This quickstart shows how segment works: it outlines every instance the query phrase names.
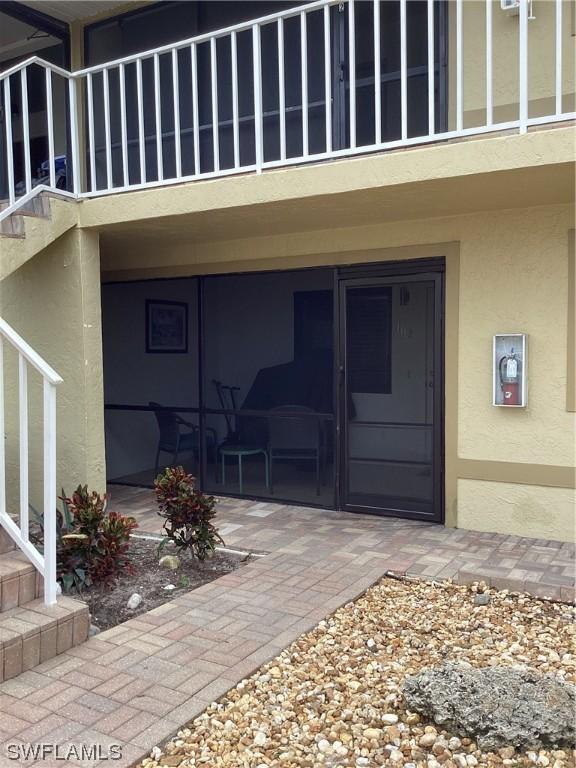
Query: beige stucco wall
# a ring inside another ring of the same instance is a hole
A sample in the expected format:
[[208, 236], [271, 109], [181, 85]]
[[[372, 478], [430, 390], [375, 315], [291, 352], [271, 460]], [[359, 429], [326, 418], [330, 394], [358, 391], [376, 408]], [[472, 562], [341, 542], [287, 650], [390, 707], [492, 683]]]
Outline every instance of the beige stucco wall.
[[458, 527], [491, 532], [497, 531], [502, 533], [548, 539], [570, 541], [574, 540], [574, 490], [569, 489], [483, 481], [459, 480], [458, 485], [459, 516]]
[[[464, 458], [559, 465], [570, 465], [574, 459], [574, 416], [566, 411], [566, 361], [568, 246], [569, 217], [559, 209], [546, 208], [487, 217], [471, 217], [461, 251], [460, 372], [459, 398], [460, 404], [459, 455]], [[517, 412], [492, 406], [485, 393], [492, 389], [491, 368], [485, 363], [490, 359], [492, 333], [516, 331], [528, 333], [528, 408]]]
[[[57, 391], [57, 421], [58, 433], [57, 450], [58, 492], [63, 487], [70, 492], [80, 483], [103, 492], [105, 488], [100, 299], [100, 269], [98, 235], [76, 229], [65, 234], [0, 283], [0, 314], [64, 379]], [[42, 452], [41, 411], [41, 379], [29, 366], [31, 504], [41, 509]], [[16, 509], [17, 501], [17, 423], [16, 359], [8, 349], [7, 392], [7, 449], [10, 508]]]

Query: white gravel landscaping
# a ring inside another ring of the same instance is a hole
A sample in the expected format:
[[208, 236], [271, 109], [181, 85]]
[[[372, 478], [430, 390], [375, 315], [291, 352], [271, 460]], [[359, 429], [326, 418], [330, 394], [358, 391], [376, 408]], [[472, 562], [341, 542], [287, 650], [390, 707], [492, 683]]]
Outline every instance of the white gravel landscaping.
[[[472, 737], [444, 731], [422, 716], [407, 711], [401, 689], [405, 679], [425, 668], [438, 668], [446, 662], [463, 662], [475, 667], [502, 666], [528, 667], [567, 682], [576, 683], [576, 670], [574, 610], [570, 606], [501, 591], [486, 591], [483, 585], [470, 587], [386, 578], [353, 603], [349, 603], [298, 640], [247, 680], [243, 681], [180, 732], [176, 738], [142, 762], [147, 766], [199, 766], [239, 768], [343, 767], [402, 766], [409, 768], [462, 768], [469, 766], [547, 766], [561, 768], [575, 765], [575, 753], [568, 747], [517, 752], [511, 745], [492, 752], [480, 750]], [[490, 596], [477, 599], [478, 591]]]

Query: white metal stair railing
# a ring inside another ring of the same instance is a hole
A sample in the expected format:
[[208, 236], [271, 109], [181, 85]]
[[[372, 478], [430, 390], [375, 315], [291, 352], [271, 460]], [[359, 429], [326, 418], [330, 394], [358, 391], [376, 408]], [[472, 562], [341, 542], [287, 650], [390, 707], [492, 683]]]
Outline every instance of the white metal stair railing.
[[[76, 91], [77, 82], [73, 74], [36, 56], [32, 56], [0, 74], [0, 98], [2, 102], [3, 124], [0, 129], [3, 138], [0, 162], [6, 169], [6, 205], [0, 212], [0, 221], [17, 212], [19, 208], [38, 194], [48, 191], [64, 197], [76, 198], [80, 190], [80, 176], [78, 168], [79, 155], [78, 144]], [[46, 129], [48, 157], [46, 164], [47, 175], [41, 184], [32, 178], [32, 166], [30, 114], [28, 109], [29, 93], [28, 75], [34, 69], [40, 69], [44, 74]], [[61, 124], [65, 132], [69, 127], [70, 137], [70, 155], [72, 159], [72, 192], [57, 187], [56, 140], [65, 141], [62, 137], [55, 134], [55, 124]], [[55, 119], [54, 81], [64, 85], [66, 93], [64, 97], [65, 111], [64, 120]], [[14, 147], [18, 144], [22, 144], [23, 164], [23, 178], [17, 182], [16, 177]], [[21, 115], [13, 114], [12, 104], [17, 95], [20, 106]]]
[[[44, 599], [46, 606], [55, 603], [57, 594], [56, 569], [57, 526], [56, 513], [56, 387], [63, 380], [4, 319], [0, 319], [0, 524], [44, 578]], [[42, 376], [43, 384], [43, 522], [44, 544], [41, 553], [29, 539], [29, 470], [28, 369], [30, 365]], [[14, 521], [7, 508], [6, 485], [4, 346], [7, 342], [14, 348], [18, 356], [19, 469], [19, 522]]]
[[[422, 20], [423, 50], [421, 66], [412, 66], [411, 29], [413, 6], [407, 1], [316, 0], [297, 7], [71, 73], [34, 57], [0, 75], [4, 104], [5, 163], [8, 170], [9, 205], [0, 218], [10, 214], [20, 194], [35, 195], [31, 164], [29, 117], [27, 113], [29, 68], [44, 68], [48, 154], [45, 188], [57, 189], [54, 126], [66, 126], [66, 189], [59, 192], [82, 198], [306, 163], [503, 131], [526, 132], [529, 127], [576, 119], [570, 75], [573, 65], [563, 46], [570, 24], [563, 0], [552, 0], [534, 22], [529, 15], [532, 0], [519, 0], [518, 18], [504, 17], [519, 30], [506, 37], [506, 53], [496, 39], [503, 13], [497, 0], [451, 0], [445, 5], [427, 0]], [[449, 62], [449, 89], [441, 74], [440, 8], [447, 8], [454, 31], [454, 55]], [[393, 73], [383, 64], [390, 55], [382, 41], [392, 28], [384, 12], [394, 4], [398, 9], [398, 63]], [[534, 55], [531, 40], [550, 74], [542, 94], [540, 81], [529, 81], [529, 59]], [[12, 143], [17, 138], [23, 142], [23, 179], [16, 184]], [[15, 90], [21, 94], [22, 126], [12, 117], [9, 107]], [[421, 123], [414, 127], [414, 93], [419, 92], [418, 103]], [[66, 110], [65, 119], [54, 120], [51, 109], [57, 105]], [[504, 102], [500, 78], [503, 68], [508, 78]], [[392, 112], [394, 131], [384, 130]], [[57, 100], [52, 93], [56, 83], [61, 90]], [[79, 125], [85, 128], [80, 146]], [[511, 119], [508, 106], [517, 108]], [[340, 107], [336, 119], [336, 92]], [[530, 34], [531, 24], [541, 25]]]

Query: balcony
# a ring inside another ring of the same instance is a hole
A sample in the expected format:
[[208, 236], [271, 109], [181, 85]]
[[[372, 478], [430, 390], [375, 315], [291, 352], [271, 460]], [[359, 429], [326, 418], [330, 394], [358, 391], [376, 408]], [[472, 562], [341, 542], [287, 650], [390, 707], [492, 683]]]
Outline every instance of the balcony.
[[538, 3], [520, 0], [517, 8], [507, 12], [495, 0], [343, 0], [321, 0], [72, 73], [33, 57], [1, 74], [2, 142], [0, 157], [0, 196], [5, 202], [1, 219], [41, 189], [81, 198], [313, 162], [506, 131], [525, 132], [536, 126], [575, 119], [573, 10], [566, 0]]

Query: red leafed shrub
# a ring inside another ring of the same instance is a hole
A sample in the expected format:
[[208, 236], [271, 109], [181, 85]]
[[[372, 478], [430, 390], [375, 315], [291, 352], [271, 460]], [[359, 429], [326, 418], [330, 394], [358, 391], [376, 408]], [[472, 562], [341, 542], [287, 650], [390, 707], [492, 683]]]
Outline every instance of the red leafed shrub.
[[163, 529], [166, 535], [164, 542], [172, 541], [178, 549], [189, 551], [192, 556], [202, 561], [213, 552], [217, 543], [224, 543], [215, 526], [210, 522], [216, 515], [215, 507], [216, 499], [195, 489], [195, 478], [180, 467], [168, 468], [156, 478], [154, 486], [159, 509], [159, 515], [164, 518]]
[[60, 498], [64, 505], [64, 529], [59, 537], [58, 548], [58, 577], [66, 591], [96, 584], [110, 586], [121, 573], [132, 573], [132, 566], [129, 557], [129, 535], [138, 525], [134, 518], [106, 511], [108, 496], [88, 491], [87, 486], [79, 486], [70, 498], [63, 493]]
[[112, 584], [121, 573], [133, 574], [134, 570], [129, 557], [129, 540], [130, 532], [136, 528], [137, 524], [134, 518], [121, 515], [115, 512], [111, 512], [103, 519], [100, 529], [92, 543], [91, 552], [91, 561], [89, 565], [89, 572], [94, 583], [108, 585]]

